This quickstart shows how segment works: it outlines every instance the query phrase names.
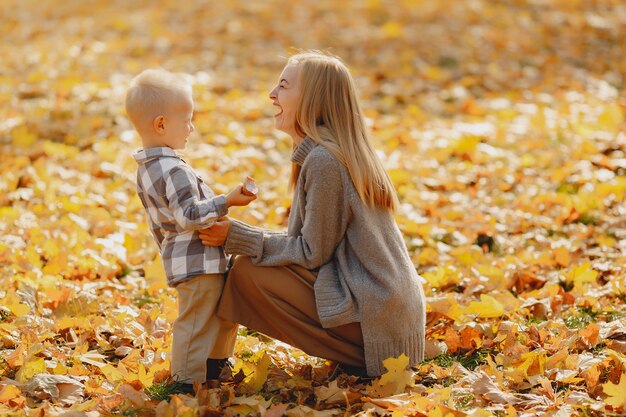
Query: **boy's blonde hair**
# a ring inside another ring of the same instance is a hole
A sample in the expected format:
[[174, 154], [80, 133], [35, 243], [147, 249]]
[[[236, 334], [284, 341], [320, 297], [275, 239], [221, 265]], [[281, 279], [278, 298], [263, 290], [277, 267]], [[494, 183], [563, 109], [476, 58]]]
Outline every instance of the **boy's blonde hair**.
[[160, 115], [164, 115], [174, 106], [191, 97], [192, 92], [191, 83], [186, 80], [183, 76], [160, 69], [149, 69], [143, 71], [133, 79], [126, 95], [125, 105], [127, 114], [136, 128], [140, 131], [150, 127], [153, 120]]
[[[362, 201], [372, 207], [379, 207], [394, 211], [399, 203], [392, 183], [371, 143], [363, 114], [358, 101], [355, 84], [347, 67], [338, 57], [317, 51], [307, 51], [293, 56], [288, 60], [288, 64], [298, 65], [301, 94], [296, 112], [295, 127], [297, 133], [302, 136], [307, 136], [331, 151], [340, 162], [347, 167], [356, 190]], [[295, 186], [299, 172], [299, 166], [294, 163], [292, 170], [291, 187]]]

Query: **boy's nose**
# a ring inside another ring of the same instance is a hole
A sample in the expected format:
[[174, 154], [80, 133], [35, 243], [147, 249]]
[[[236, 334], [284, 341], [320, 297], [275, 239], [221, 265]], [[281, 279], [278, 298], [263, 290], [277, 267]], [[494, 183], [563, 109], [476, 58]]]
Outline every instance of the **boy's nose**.
[[191, 124], [190, 122], [191, 132], [195, 131], [195, 127], [192, 122]]

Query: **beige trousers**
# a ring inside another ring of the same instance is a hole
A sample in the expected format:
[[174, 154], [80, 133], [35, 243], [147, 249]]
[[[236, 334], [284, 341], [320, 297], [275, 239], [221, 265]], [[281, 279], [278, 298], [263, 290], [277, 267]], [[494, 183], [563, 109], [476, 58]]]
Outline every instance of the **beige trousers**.
[[353, 366], [365, 367], [361, 327], [359, 323], [352, 323], [332, 328], [323, 328], [317, 312], [313, 287], [316, 278], [316, 274], [302, 267], [295, 265], [279, 267], [266, 267], [254, 265], [249, 257], [238, 256], [228, 276], [218, 308], [217, 315], [225, 320], [239, 323], [250, 329], [260, 332], [296, 347], [311, 355]]
[[178, 309], [179, 313], [173, 325], [173, 337], [171, 357], [171, 372], [174, 377], [182, 382], [191, 383], [195, 381], [205, 382], [206, 376], [206, 362], [207, 358], [220, 359], [227, 358], [232, 355], [237, 332], [238, 324], [221, 319], [216, 316], [216, 309], [224, 284], [224, 274], [207, 274], [198, 276], [175, 287], [178, 294]]

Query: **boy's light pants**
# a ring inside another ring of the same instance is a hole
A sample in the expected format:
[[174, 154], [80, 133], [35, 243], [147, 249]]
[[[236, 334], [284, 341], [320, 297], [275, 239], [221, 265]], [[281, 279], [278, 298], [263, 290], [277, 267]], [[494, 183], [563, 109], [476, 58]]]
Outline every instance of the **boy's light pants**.
[[179, 314], [173, 325], [173, 338], [171, 356], [171, 372], [175, 379], [187, 383], [192, 383], [196, 381], [205, 382], [206, 376], [206, 362], [207, 358], [218, 359], [229, 358], [233, 353], [238, 324], [218, 318], [215, 313], [224, 285], [224, 274], [205, 274], [193, 278], [176, 286], [178, 297], [178, 306]]

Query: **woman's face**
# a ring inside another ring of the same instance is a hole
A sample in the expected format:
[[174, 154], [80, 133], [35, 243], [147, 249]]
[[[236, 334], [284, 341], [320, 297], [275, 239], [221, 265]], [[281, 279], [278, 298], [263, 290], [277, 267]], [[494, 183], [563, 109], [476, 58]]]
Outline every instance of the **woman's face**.
[[273, 101], [273, 105], [277, 107], [277, 112], [274, 117], [275, 119], [275, 127], [280, 130], [290, 135], [297, 143], [303, 138], [297, 134], [295, 127], [295, 119], [300, 92], [299, 79], [299, 66], [296, 64], [288, 64], [281, 73], [278, 83], [270, 93], [269, 98]]

